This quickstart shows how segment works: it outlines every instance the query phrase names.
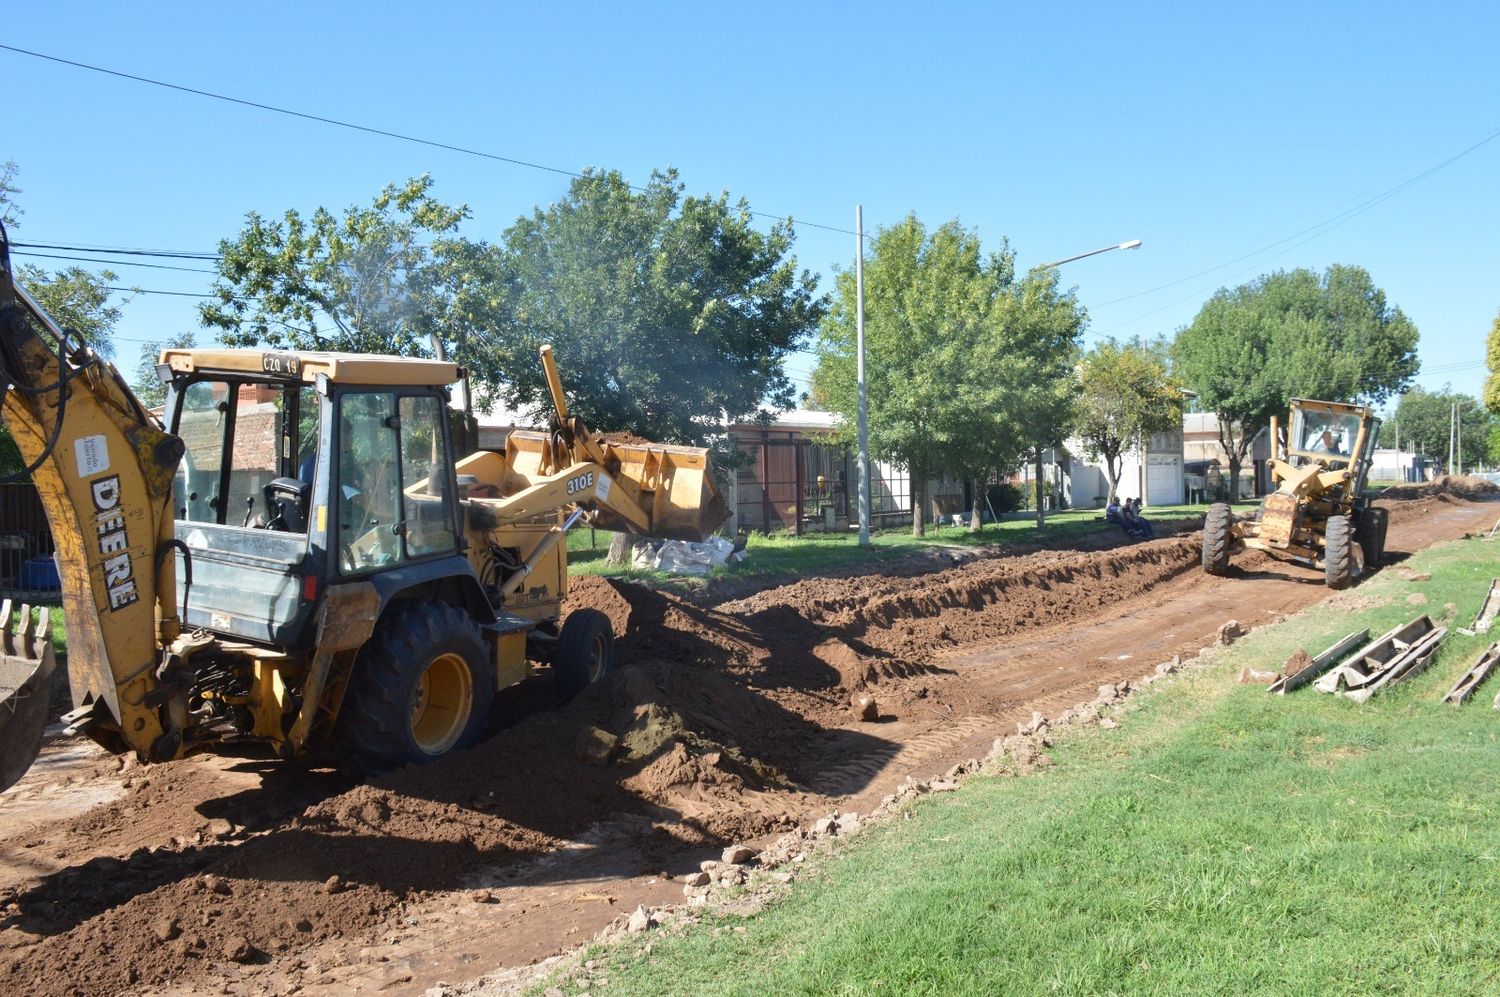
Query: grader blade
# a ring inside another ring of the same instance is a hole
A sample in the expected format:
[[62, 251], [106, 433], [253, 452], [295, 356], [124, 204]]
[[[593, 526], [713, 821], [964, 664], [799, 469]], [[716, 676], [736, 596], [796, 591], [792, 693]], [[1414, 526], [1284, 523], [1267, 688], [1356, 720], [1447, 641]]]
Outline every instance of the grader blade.
[[50, 615], [48, 608], [39, 608], [34, 620], [32, 606], [22, 604], [19, 619], [13, 623], [14, 614], [11, 600], [0, 601], [0, 791], [9, 788], [23, 776], [40, 752], [46, 722], [51, 677], [56, 664]]

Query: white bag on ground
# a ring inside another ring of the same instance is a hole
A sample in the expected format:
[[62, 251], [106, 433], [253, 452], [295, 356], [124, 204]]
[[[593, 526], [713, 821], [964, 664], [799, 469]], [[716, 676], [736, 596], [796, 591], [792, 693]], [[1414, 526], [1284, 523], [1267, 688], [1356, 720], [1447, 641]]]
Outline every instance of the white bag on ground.
[[714, 536], [702, 543], [671, 540], [665, 542], [656, 553], [654, 565], [657, 569], [675, 574], [706, 575], [713, 569], [725, 563], [734, 549], [733, 543], [721, 537]]

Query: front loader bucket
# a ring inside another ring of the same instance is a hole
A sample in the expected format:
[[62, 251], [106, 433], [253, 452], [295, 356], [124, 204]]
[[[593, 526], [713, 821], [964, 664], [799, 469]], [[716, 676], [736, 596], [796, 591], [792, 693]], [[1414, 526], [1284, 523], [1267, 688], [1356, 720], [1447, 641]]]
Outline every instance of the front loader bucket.
[[12, 602], [8, 599], [0, 603], [0, 791], [9, 788], [22, 777], [39, 754], [46, 722], [51, 679], [56, 663], [49, 610], [40, 607], [34, 620], [30, 605], [21, 605], [19, 620], [13, 624]]
[[[706, 448], [658, 445], [647, 443], [619, 443], [603, 440], [601, 444], [607, 456], [607, 466], [619, 461], [617, 477], [632, 484], [651, 499], [647, 508], [651, 515], [653, 537], [701, 542], [709, 537], [731, 514], [716, 484], [709, 452]], [[609, 525], [609, 514], [602, 510], [597, 524], [604, 529], [627, 529], [623, 524]]]
[[[660, 539], [676, 539], [703, 542], [729, 517], [729, 510], [716, 485], [708, 449], [643, 442], [614, 442], [590, 435], [565, 459], [578, 463], [596, 459], [611, 480], [603, 492], [591, 481], [585, 486], [594, 504], [595, 524], [599, 529], [632, 533]], [[545, 476], [558, 473], [553, 442], [547, 433], [518, 430], [508, 434], [506, 460], [511, 474], [505, 485], [508, 494], [537, 483]], [[641, 529], [620, 511], [634, 507], [643, 515], [646, 529]]]

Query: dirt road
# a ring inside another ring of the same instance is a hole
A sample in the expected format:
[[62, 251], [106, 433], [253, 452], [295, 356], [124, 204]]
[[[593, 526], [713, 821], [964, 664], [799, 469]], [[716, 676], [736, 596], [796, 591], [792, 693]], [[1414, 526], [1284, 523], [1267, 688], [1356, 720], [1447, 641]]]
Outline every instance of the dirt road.
[[[977, 753], [1037, 708], [1048, 714], [1092, 697], [1100, 684], [1139, 676], [1172, 655], [1192, 656], [1232, 617], [1251, 627], [1326, 598], [1319, 575], [1244, 555], [1232, 578], [1214, 579], [1200, 573], [1196, 537], [1178, 537], [1106, 551], [1052, 551], [979, 560], [920, 575], [811, 578], [708, 609], [635, 586], [585, 578], [573, 600], [606, 610], [619, 633], [620, 669], [611, 680], [560, 707], [541, 681], [508, 692], [501, 705], [505, 727], [487, 743], [432, 765], [352, 786], [334, 774], [250, 759], [198, 758], [151, 768], [127, 766], [75, 741], [57, 741], [23, 782], [0, 798], [0, 984], [40, 995], [125, 992], [332, 993], [360, 987], [410, 994], [572, 948], [634, 906], [682, 899], [681, 876], [728, 843], [753, 840], [838, 809], [866, 809], [909, 775], [929, 776]], [[1391, 558], [1493, 524], [1500, 506], [1443, 495], [1392, 504]], [[579, 735], [591, 726], [615, 741], [608, 765], [580, 760]], [[860, 723], [848, 707], [855, 694], [875, 697], [880, 719]]]

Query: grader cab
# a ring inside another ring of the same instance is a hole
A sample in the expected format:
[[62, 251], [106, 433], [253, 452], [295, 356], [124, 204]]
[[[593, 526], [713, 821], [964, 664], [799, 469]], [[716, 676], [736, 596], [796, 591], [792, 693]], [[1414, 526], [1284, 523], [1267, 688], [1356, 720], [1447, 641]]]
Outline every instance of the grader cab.
[[1270, 426], [1273, 445], [1271, 475], [1278, 488], [1264, 497], [1253, 521], [1237, 522], [1228, 503], [1213, 504], [1206, 516], [1201, 561], [1206, 572], [1219, 576], [1228, 572], [1231, 553], [1237, 548], [1256, 549], [1324, 571], [1327, 584], [1334, 589], [1345, 588], [1383, 560], [1388, 522], [1388, 512], [1371, 504], [1364, 489], [1381, 421], [1365, 406], [1293, 398], [1284, 441], [1274, 417]]

